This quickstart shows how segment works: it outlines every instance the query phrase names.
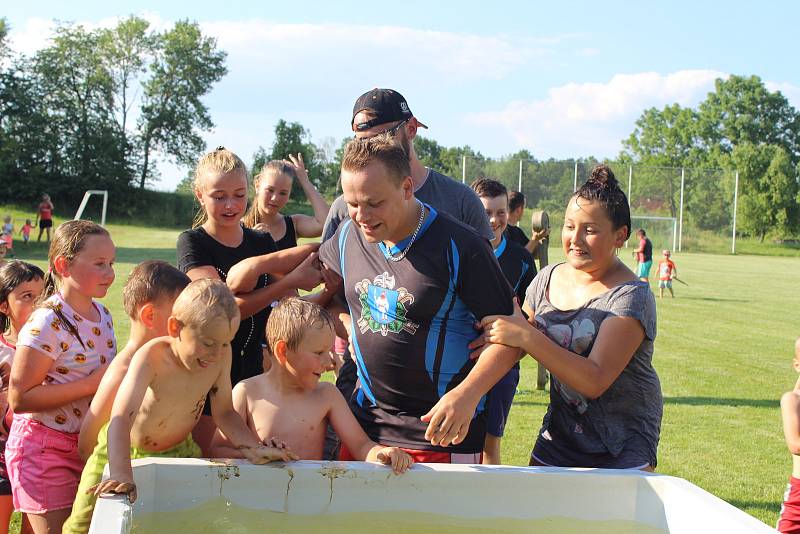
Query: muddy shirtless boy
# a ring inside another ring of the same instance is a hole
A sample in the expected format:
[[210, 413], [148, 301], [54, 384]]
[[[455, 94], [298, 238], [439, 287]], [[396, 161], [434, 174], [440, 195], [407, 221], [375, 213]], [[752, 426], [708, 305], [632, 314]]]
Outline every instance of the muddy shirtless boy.
[[[242, 381], [233, 390], [234, 408], [258, 436], [286, 446], [302, 460], [322, 460], [326, 427], [329, 422], [356, 459], [390, 465], [396, 474], [404, 472], [414, 462], [406, 452], [396, 447], [384, 447], [370, 440], [352, 414], [345, 400], [333, 384], [319, 381], [322, 374], [334, 368], [330, 351], [334, 341], [333, 321], [329, 313], [318, 305], [298, 298], [290, 297], [282, 300], [272, 311], [267, 324], [267, 340], [274, 363], [268, 372]], [[216, 455], [223, 457], [241, 457], [243, 452], [234, 449], [224, 430], [216, 434], [212, 442], [212, 449]]]
[[203, 278], [189, 284], [176, 300], [167, 325], [168, 336], [157, 338], [147, 343], [136, 352], [115, 399], [108, 428], [108, 458], [110, 477], [89, 490], [96, 495], [107, 493], [128, 493], [132, 503], [137, 496], [130, 458], [151, 456], [194, 457], [201, 453], [191, 437], [191, 432], [202, 412], [206, 396], [210, 397], [214, 421], [229, 437], [239, 455], [254, 463], [295, 459], [287, 449], [263, 445], [232, 408], [230, 379], [231, 355], [230, 344], [238, 328], [240, 317], [233, 295], [223, 282]]

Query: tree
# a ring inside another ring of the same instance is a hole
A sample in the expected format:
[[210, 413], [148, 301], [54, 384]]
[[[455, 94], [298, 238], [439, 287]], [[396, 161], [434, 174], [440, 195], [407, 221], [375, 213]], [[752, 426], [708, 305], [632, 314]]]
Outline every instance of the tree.
[[63, 26], [57, 29], [52, 45], [39, 51], [33, 58], [33, 80], [44, 99], [43, 104], [54, 135], [58, 140], [58, 148], [53, 154], [57, 173], [73, 177], [75, 181], [71, 184], [76, 191], [96, 187], [99, 182], [114, 185], [127, 185], [129, 178], [123, 154], [124, 140], [114, 125], [112, 113], [112, 81], [97, 51], [99, 47], [99, 32], [86, 32], [81, 26]]
[[784, 233], [790, 234], [798, 230], [800, 214], [798, 206], [798, 189], [797, 171], [790, 160], [790, 156], [782, 146], [763, 144], [756, 145], [746, 142], [736, 146], [732, 154], [732, 162], [739, 171], [742, 192], [740, 197], [741, 215], [741, 227], [744, 231], [757, 236], [763, 241], [767, 233], [773, 230]]
[[113, 103], [112, 111], [124, 143], [125, 159], [129, 168], [133, 169], [135, 165], [131, 158], [135, 143], [135, 136], [128, 132], [128, 116], [135, 102], [138, 89], [134, 90], [132, 86], [146, 70], [146, 65], [153, 53], [157, 37], [148, 33], [149, 23], [143, 19], [132, 16], [117, 24], [114, 28], [101, 31], [99, 35], [99, 49], [98, 53], [111, 80]]
[[184, 165], [194, 162], [206, 146], [198, 132], [210, 129], [213, 125], [206, 106], [201, 99], [227, 72], [224, 62], [226, 53], [217, 49], [215, 39], [203, 36], [198, 25], [187, 21], [178, 21], [173, 29], [161, 35], [154, 47], [156, 52], [150, 67], [151, 76], [143, 84], [143, 102], [138, 123], [141, 139], [142, 168], [138, 185], [143, 189], [151, 174], [150, 163], [153, 151], [158, 151]]
[[789, 156], [793, 164], [800, 162], [800, 115], [790, 104], [782, 93], [769, 91], [758, 76], [731, 76], [727, 79], [716, 79], [715, 88], [699, 106], [698, 119], [698, 129], [700, 137], [712, 156], [731, 154], [737, 145], [744, 143], [782, 146]]

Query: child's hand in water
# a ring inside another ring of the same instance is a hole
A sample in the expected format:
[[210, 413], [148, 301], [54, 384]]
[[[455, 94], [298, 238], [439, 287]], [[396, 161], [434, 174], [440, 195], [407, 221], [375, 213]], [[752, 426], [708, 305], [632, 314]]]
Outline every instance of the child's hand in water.
[[137, 497], [137, 491], [135, 483], [132, 480], [128, 481], [109, 478], [89, 488], [86, 492], [88, 494], [92, 494], [98, 497], [102, 496], [104, 494], [127, 494], [131, 504], [135, 502]]
[[404, 473], [414, 462], [412, 457], [408, 453], [397, 447], [382, 447], [377, 454], [377, 460], [386, 465], [391, 465], [393, 472], [398, 475]]
[[265, 440], [265, 444], [258, 447], [242, 447], [241, 450], [246, 459], [252, 463], [257, 465], [264, 464], [275, 461], [285, 461], [299, 460], [299, 457], [288, 448], [284, 442], [280, 441], [275, 438]]

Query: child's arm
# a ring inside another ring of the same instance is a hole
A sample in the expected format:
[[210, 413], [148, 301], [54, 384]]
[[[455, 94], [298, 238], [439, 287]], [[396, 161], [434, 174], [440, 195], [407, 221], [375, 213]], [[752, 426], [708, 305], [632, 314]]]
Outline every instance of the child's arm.
[[107, 366], [103, 366], [97, 369], [88, 376], [68, 383], [43, 385], [54, 359], [28, 346], [18, 346], [12, 366], [8, 395], [9, 403], [14, 413], [41, 412], [57, 408], [91, 395], [95, 393], [102, 378]]
[[254, 288], [260, 275], [265, 274], [284, 276], [293, 270], [312, 253], [319, 249], [319, 243], [313, 243], [294, 247], [259, 256], [255, 256], [241, 261], [232, 267], [227, 274], [226, 282], [234, 294], [251, 292]]
[[[210, 448], [213, 456], [221, 458], [245, 458], [240, 450], [233, 446], [224, 434], [217, 428], [211, 442]], [[240, 383], [233, 388], [232, 395], [232, 400], [233, 408], [243, 421], [247, 422], [249, 418], [247, 395], [244, 384]]]
[[299, 459], [296, 455], [287, 449], [263, 445], [253, 431], [249, 429], [242, 418], [233, 407], [230, 377], [231, 358], [226, 357], [223, 365], [220, 366], [220, 373], [210, 394], [212, 417], [219, 430], [225, 435], [233, 446], [242, 453], [244, 457], [254, 464], [261, 464], [279, 460], [287, 461]]
[[137, 494], [131, 466], [130, 449], [131, 445], [130, 432], [134, 420], [138, 412], [147, 389], [156, 374], [149, 360], [154, 352], [140, 352], [140, 357], [132, 361], [129, 369], [122, 381], [112, 407], [110, 423], [108, 429], [108, 452], [109, 478], [89, 488], [88, 492], [98, 496], [104, 493], [128, 493], [131, 502], [135, 502]]
[[326, 383], [319, 386], [325, 388], [325, 395], [330, 404], [329, 421], [336, 433], [341, 439], [354, 458], [364, 461], [383, 464], [391, 466], [395, 474], [400, 474], [406, 471], [414, 462], [410, 455], [397, 447], [385, 447], [374, 442], [369, 438], [353, 415], [344, 398], [335, 386]]
[[84, 462], [91, 455], [97, 443], [97, 437], [103, 425], [109, 420], [116, 394], [126, 373], [131, 360], [131, 356], [117, 355], [103, 377], [82, 423], [78, 444], [79, 453]]
[[783, 394], [781, 398], [781, 411], [785, 441], [790, 453], [794, 455], [800, 455], [800, 396], [794, 390]]

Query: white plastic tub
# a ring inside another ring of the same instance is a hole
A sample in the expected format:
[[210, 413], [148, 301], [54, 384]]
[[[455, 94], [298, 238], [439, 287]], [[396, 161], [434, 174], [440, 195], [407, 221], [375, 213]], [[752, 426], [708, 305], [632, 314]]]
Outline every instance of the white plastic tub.
[[[718, 532], [733, 533], [775, 531], [754, 518], [685, 480], [663, 475], [629, 471], [465, 465], [417, 464], [403, 476], [393, 476], [386, 467], [356, 462], [299, 462], [258, 466], [236, 461], [223, 463], [201, 460], [146, 459], [133, 462], [139, 497], [132, 507], [124, 497], [101, 498], [96, 508], [90, 534], [129, 533], [133, 519], [146, 513], [185, 510], [219, 497], [241, 507], [302, 515], [336, 514], [385, 511], [440, 514], [462, 518], [511, 518], [534, 520], [555, 517], [597, 521], [625, 520], [659, 528], [671, 533]], [[263, 525], [259, 532], [270, 532], [269, 525]]]

